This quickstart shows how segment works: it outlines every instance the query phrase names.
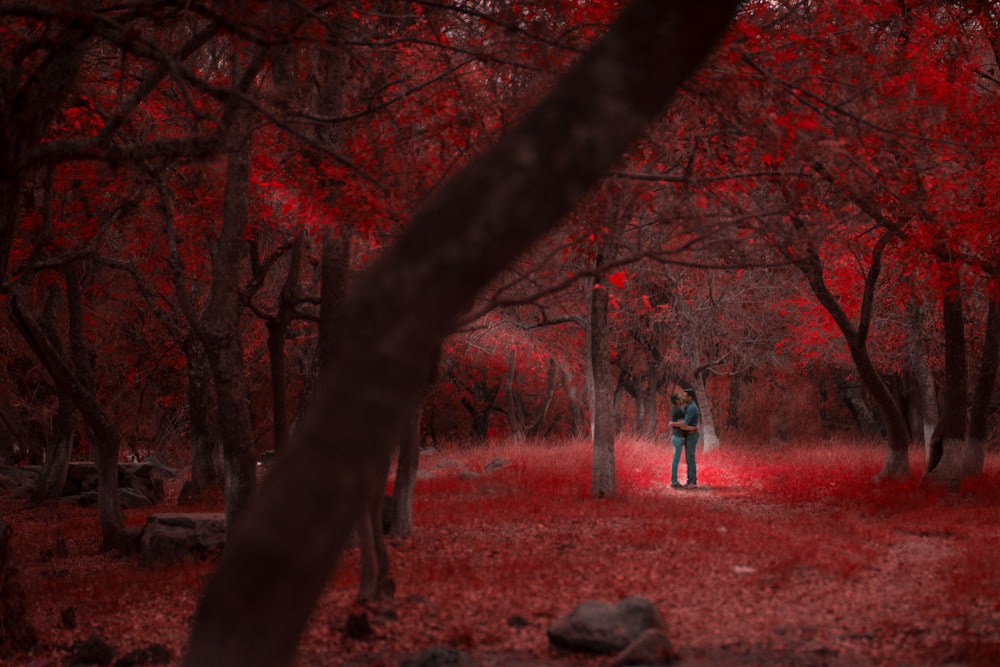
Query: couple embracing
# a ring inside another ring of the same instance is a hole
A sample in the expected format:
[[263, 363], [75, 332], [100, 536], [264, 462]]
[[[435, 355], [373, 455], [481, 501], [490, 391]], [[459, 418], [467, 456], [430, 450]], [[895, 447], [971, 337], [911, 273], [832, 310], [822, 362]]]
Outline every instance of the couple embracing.
[[699, 436], [698, 428], [700, 419], [700, 411], [694, 400], [695, 394], [694, 389], [686, 389], [671, 396], [672, 406], [669, 425], [672, 429], [672, 442], [674, 449], [671, 471], [671, 487], [678, 488], [682, 486], [678, 481], [678, 468], [682, 447], [684, 451], [687, 468], [687, 481], [686, 488], [697, 488], [697, 481], [695, 451]]

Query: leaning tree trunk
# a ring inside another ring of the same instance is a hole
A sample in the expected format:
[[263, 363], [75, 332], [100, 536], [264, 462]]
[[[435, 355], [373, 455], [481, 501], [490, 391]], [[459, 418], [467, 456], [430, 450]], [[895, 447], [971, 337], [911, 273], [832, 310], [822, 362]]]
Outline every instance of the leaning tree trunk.
[[944, 485], [953, 490], [957, 490], [962, 479], [965, 438], [967, 431], [967, 418], [966, 407], [968, 388], [966, 361], [963, 300], [957, 286], [955, 291], [944, 295], [942, 313], [944, 332], [945, 364], [944, 402], [940, 420], [931, 443], [931, 452], [925, 477], [930, 480]]
[[431, 362], [460, 313], [465, 312], [478, 292], [508, 264], [551, 229], [651, 121], [660, 116], [667, 101], [702, 61], [725, 28], [737, 5], [736, 0], [707, 0], [697, 3], [663, 0], [635, 0], [623, 10], [609, 31], [508, 135], [434, 191], [402, 235], [381, 256], [354, 289], [346, 310], [349, 322], [322, 387], [289, 448], [279, 456], [249, 514], [230, 535], [220, 565], [206, 585], [183, 663], [184, 667], [281, 667], [293, 661], [298, 640], [370, 493], [378, 485], [393, 447], [419, 402]]
[[37, 323], [21, 306], [22, 296], [17, 287], [11, 289], [8, 300], [12, 320], [49, 374], [58, 390], [68, 395], [82, 416], [87, 427], [93, 435], [92, 451], [98, 472], [98, 517], [102, 534], [102, 548], [107, 549], [117, 548], [127, 550], [135, 546], [127, 540], [124, 518], [119, 500], [117, 479], [120, 438], [117, 428], [100, 406], [95, 396], [71, 370], [63, 355], [53, 347]]
[[880, 272], [883, 250], [892, 237], [888, 232], [880, 238], [872, 252], [872, 263], [866, 279], [859, 324], [855, 326], [825, 282], [822, 265], [817, 251], [811, 247], [806, 257], [796, 259], [797, 265], [820, 304], [833, 318], [843, 336], [860, 379], [871, 395], [885, 423], [887, 434], [887, 448], [885, 464], [876, 479], [904, 479], [910, 476], [909, 451], [909, 431], [905, 417], [870, 356], [867, 347], [867, 338], [874, 299], [874, 294]]

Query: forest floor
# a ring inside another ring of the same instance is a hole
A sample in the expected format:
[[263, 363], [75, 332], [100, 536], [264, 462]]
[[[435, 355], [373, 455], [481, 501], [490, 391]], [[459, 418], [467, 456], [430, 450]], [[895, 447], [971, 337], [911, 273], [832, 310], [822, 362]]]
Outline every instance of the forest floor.
[[[562, 653], [549, 645], [545, 630], [585, 599], [615, 602], [628, 595], [644, 596], [656, 605], [667, 622], [669, 637], [686, 665], [942, 666], [952, 662], [973, 667], [1000, 664], [1000, 455], [990, 454], [985, 478], [955, 494], [926, 489], [915, 482], [876, 485], [869, 480], [881, 468], [882, 450], [874, 444], [817, 443], [717, 451], [699, 456], [698, 490], [669, 488], [670, 447], [626, 439], [618, 445], [618, 499], [589, 499], [589, 454], [585, 443], [488, 446], [423, 453], [414, 507], [415, 531], [412, 537], [389, 542], [397, 595], [388, 618], [373, 616], [374, 635], [366, 639], [348, 639], [342, 631], [357, 589], [357, 549], [349, 550], [323, 595], [301, 645], [299, 665], [392, 665], [426, 647], [447, 643], [490, 665], [606, 665], [609, 658]], [[95, 511], [76, 508], [31, 509], [4, 497], [2, 510], [15, 531], [13, 543], [31, 618], [41, 640], [33, 653], [13, 657], [0, 665], [62, 665], [71, 643], [97, 633], [121, 654], [156, 642], [170, 649], [178, 665], [209, 562], [150, 571], [131, 560], [100, 552]], [[147, 512], [128, 511], [129, 524], [141, 525]], [[153, 511], [175, 511], [174, 494]], [[918, 478], [923, 454], [913, 450], [913, 471]]]

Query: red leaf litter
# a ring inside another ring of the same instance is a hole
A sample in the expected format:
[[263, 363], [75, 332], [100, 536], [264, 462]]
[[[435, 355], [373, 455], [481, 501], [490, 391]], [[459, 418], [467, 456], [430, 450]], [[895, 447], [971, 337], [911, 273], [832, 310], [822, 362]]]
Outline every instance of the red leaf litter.
[[[921, 486], [916, 462], [911, 483], [872, 483], [881, 463], [882, 450], [869, 444], [821, 443], [764, 449], [729, 449], [700, 455], [699, 490], [669, 489], [670, 448], [665, 444], [626, 439], [617, 444], [619, 498], [607, 500], [588, 499], [590, 459], [586, 443], [507, 444], [423, 453], [414, 507], [415, 535], [389, 542], [397, 594], [393, 604], [361, 610], [353, 605], [359, 567], [356, 549], [349, 550], [321, 598], [300, 645], [299, 665], [394, 665], [424, 648], [444, 643], [463, 650], [484, 665], [549, 664], [607, 665], [610, 657], [569, 654], [550, 647], [545, 629], [584, 599], [614, 602], [631, 594], [651, 599], [667, 621], [669, 638], [686, 663], [697, 665], [942, 665], [952, 661], [972, 667], [1000, 664], [1000, 496], [996, 454], [988, 458], [986, 475], [953, 494]], [[3, 513], [14, 530], [13, 551], [39, 644], [32, 652], [8, 657], [0, 665], [63, 665], [73, 643], [98, 633], [120, 656], [155, 643], [168, 648], [178, 666], [210, 561], [150, 571], [131, 559], [100, 551], [95, 510], [67, 507], [26, 509], [22, 501], [3, 498]], [[343, 630], [349, 614], [365, 612], [373, 630], [363, 639], [350, 639]], [[143, 524], [146, 512], [128, 511], [129, 524]], [[175, 511], [174, 494], [153, 511]]]

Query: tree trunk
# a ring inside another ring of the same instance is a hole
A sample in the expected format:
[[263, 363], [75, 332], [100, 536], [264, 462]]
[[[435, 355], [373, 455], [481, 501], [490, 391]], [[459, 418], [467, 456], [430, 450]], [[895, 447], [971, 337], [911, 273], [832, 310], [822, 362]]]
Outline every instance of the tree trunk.
[[290, 255], [290, 263], [284, 284], [282, 288], [275, 317], [267, 323], [268, 337], [267, 343], [270, 363], [272, 392], [274, 450], [279, 451], [285, 448], [289, 436], [288, 413], [285, 364], [286, 360], [284, 348], [288, 329], [294, 315], [297, 299], [300, 266], [304, 236], [300, 231], [296, 236]]
[[76, 426], [76, 411], [71, 400], [64, 394], [58, 391], [58, 405], [45, 451], [45, 461], [37, 483], [31, 497], [32, 504], [41, 504], [52, 501], [57, 501], [61, 496], [66, 482], [68, 467]]
[[704, 452], [709, 452], [718, 449], [720, 442], [715, 429], [714, 418], [710, 400], [707, 394], [704, 371], [694, 375], [694, 388], [698, 401], [700, 416], [701, 443]]
[[740, 425], [740, 419], [739, 414], [742, 403], [744, 378], [743, 373], [730, 376], [730, 383], [729, 401], [727, 413], [726, 424], [730, 430], [735, 431], [739, 429]]
[[963, 459], [963, 476], [983, 476], [985, 461], [985, 451], [984, 444], [988, 434], [990, 411], [997, 375], [1000, 368], [1000, 299], [995, 292], [989, 303], [983, 339], [983, 345], [978, 374], [971, 403], [965, 451]]
[[504, 382], [504, 394], [506, 406], [506, 413], [510, 437], [516, 441], [524, 440], [525, 430], [524, 406], [520, 396], [515, 393], [514, 384], [514, 379], [516, 375], [516, 358], [512, 352], [508, 357], [508, 368]]
[[12, 287], [8, 300], [12, 320], [51, 377], [57, 389], [70, 397], [93, 435], [92, 451], [98, 471], [98, 517], [101, 528], [103, 549], [127, 549], [132, 546], [126, 539], [125, 523], [118, 496], [117, 471], [120, 437], [117, 429], [100, 406], [96, 398], [72, 371], [62, 354], [52, 346], [36, 321], [21, 307], [22, 296], [18, 287]]
[[411, 423], [403, 431], [400, 441], [400, 447], [393, 491], [393, 506], [392, 519], [388, 533], [395, 537], [407, 537], [413, 533], [413, 498], [419, 465], [420, 433], [422, 410], [418, 408], [415, 412]]
[[920, 411], [920, 421], [914, 433], [920, 436], [925, 448], [925, 460], [929, 460], [931, 437], [938, 419], [938, 410], [934, 379], [927, 360], [928, 356], [924, 341], [922, 308], [914, 297], [907, 302], [906, 313], [906, 328], [908, 344], [908, 353], [911, 370], [918, 392]]
[[591, 290], [589, 340], [589, 362], [588, 367], [591, 377], [590, 385], [592, 389], [590, 404], [591, 419], [592, 463], [591, 496], [597, 498], [608, 498], [616, 496], [615, 439], [615, 416], [613, 383], [608, 336], [608, 293], [606, 287], [598, 287], [595, 281], [595, 288]]
[[844, 377], [839, 384], [839, 390], [841, 399], [851, 414], [860, 433], [865, 436], [875, 436], [881, 431], [875, 415], [865, 401], [864, 386]]
[[292, 663], [298, 639], [372, 490], [377, 487], [396, 441], [419, 402], [432, 361], [460, 313], [465, 312], [478, 292], [505, 266], [552, 228], [650, 122], [660, 116], [667, 101], [700, 63], [723, 32], [738, 3], [733, 0], [699, 1], [633, 0], [606, 34], [517, 126], [491, 148], [435, 190], [400, 237], [380, 256], [353, 291], [346, 308], [348, 326], [308, 415], [291, 446], [277, 460], [247, 518], [230, 535], [221, 562], [206, 586], [195, 619], [183, 667], [280, 667]]
[[[37, 484], [32, 495], [32, 502], [36, 504], [58, 500], [61, 496], [65, 485], [76, 427], [76, 411], [70, 398], [64, 393], [56, 389], [58, 404], [56, 414], [45, 447], [44, 464]], [[39, 324], [40, 329], [56, 351], [63, 352], [56, 326], [56, 311], [59, 301], [59, 290], [53, 284], [49, 289], [48, 295]]]
[[648, 366], [647, 388], [644, 397], [644, 420], [642, 424], [640, 432], [645, 439], [651, 440], [656, 436], [658, 423], [659, 373], [659, 363], [654, 360], [650, 360]]
[[[135, 545], [130, 545], [123, 539], [125, 535], [124, 519], [118, 492], [118, 466], [120, 450], [120, 439], [118, 430], [100, 407], [99, 424], [94, 424], [93, 420], [85, 418], [84, 427], [92, 443], [92, 454], [97, 468], [98, 482], [98, 510], [104, 538], [104, 548], [116, 548], [129, 551]], [[69, 345], [75, 370], [75, 377], [86, 394], [92, 397], [96, 406], [96, 385], [90, 351], [87, 346], [83, 326], [81, 278], [76, 261], [65, 266], [63, 271], [67, 288]]]
[[248, 217], [251, 136], [244, 134], [229, 153], [225, 188], [221, 231], [213, 262], [211, 292], [203, 315], [202, 336], [216, 389], [216, 422], [223, 453], [225, 477], [224, 486], [227, 529], [234, 527], [255, 493], [256, 483], [256, 466], [244, 368], [242, 343], [239, 325], [242, 308], [239, 292], [241, 264], [245, 253], [244, 232]]
[[953, 490], [957, 490], [961, 481], [963, 472], [964, 447], [967, 430], [967, 416], [968, 384], [966, 362], [963, 300], [957, 284], [944, 298], [942, 312], [944, 335], [945, 368], [944, 401], [941, 417], [931, 444], [931, 452], [925, 477], [930, 480], [944, 485]]
[[881, 253], [891, 236], [886, 234], [879, 241], [873, 251], [872, 263], [866, 281], [862, 306], [861, 322], [855, 327], [826, 284], [819, 255], [813, 249], [806, 258], [797, 260], [797, 265], [805, 277], [818, 301], [834, 319], [844, 338], [853, 362], [862, 382], [871, 395], [885, 423], [887, 434], [887, 457], [877, 479], [904, 479], [910, 476], [909, 455], [909, 431], [903, 414], [869, 354], [867, 348], [867, 335], [874, 294], [881, 266]]
[[216, 437], [212, 412], [211, 392], [213, 388], [211, 368], [202, 341], [194, 335], [187, 337], [182, 344], [187, 364], [190, 451], [191, 455], [191, 478], [182, 495], [184, 502], [197, 502], [206, 498], [220, 488], [224, 475], [220, 441]]
[[550, 357], [547, 364], [546, 387], [546, 393], [541, 405], [534, 415], [528, 422], [525, 427], [525, 434], [530, 437], [537, 436], [540, 432], [554, 397], [556, 385], [556, 364], [554, 359]]
[[[569, 371], [563, 368], [560, 377], [567, 395], [570, 421], [570, 432], [575, 436], [583, 436], [585, 432], [585, 421], [584, 417], [585, 409], [585, 405], [580, 397], [580, 393]], [[584, 382], [589, 386], [589, 378]]]

